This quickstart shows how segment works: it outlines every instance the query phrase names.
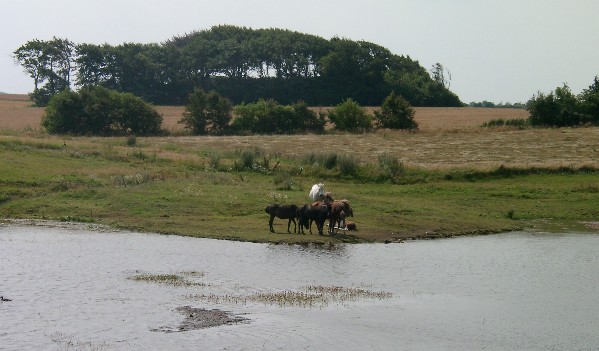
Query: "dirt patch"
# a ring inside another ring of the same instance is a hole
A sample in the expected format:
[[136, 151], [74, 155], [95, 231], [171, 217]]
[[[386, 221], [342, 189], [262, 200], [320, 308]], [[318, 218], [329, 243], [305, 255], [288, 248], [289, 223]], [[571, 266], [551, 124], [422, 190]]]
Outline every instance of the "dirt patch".
[[169, 333], [188, 331], [233, 324], [245, 323], [249, 323], [249, 319], [233, 314], [230, 312], [217, 309], [208, 310], [201, 308], [195, 308], [188, 306], [177, 307], [176, 310], [185, 316], [185, 320], [176, 327], [172, 327], [166, 326], [154, 329], [150, 331]]

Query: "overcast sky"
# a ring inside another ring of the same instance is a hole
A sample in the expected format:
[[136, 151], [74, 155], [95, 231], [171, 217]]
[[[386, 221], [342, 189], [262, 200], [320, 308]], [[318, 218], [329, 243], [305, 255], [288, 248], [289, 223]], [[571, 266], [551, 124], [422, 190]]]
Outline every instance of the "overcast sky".
[[117, 45], [125, 42], [146, 43], [160, 43], [174, 36], [209, 28], [214, 25], [225, 24], [258, 28], [283, 28], [316, 35], [329, 39], [334, 36], [373, 42], [389, 49], [395, 54], [408, 55], [427, 69], [439, 61], [451, 74], [451, 89], [464, 101], [525, 102], [539, 91], [547, 93], [566, 82], [576, 95], [590, 85], [599, 73], [599, 1], [595, 0], [290, 0], [29, 0], [0, 0], [0, 92], [25, 93], [33, 90], [33, 82], [12, 59], [12, 52], [27, 41], [35, 39], [48, 40], [54, 36], [78, 43], [108, 44]]

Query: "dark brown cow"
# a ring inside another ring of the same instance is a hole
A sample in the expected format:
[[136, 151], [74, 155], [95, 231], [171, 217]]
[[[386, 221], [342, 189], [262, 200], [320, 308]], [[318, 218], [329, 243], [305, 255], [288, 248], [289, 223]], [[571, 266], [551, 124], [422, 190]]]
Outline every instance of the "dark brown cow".
[[297, 206], [293, 204], [290, 205], [272, 204], [266, 207], [265, 211], [270, 215], [269, 226], [270, 231], [274, 233], [273, 222], [275, 217], [282, 219], [288, 219], [288, 231], [290, 234], [290, 223], [293, 222], [294, 224], [294, 233], [296, 232], [297, 228], [296, 220], [295, 219], [297, 215]]
[[310, 230], [310, 234], [312, 234], [311, 227], [312, 221], [315, 221], [318, 229], [319, 235], [323, 235], [323, 231], [324, 223], [329, 216], [330, 212], [328, 206], [324, 204], [318, 204], [318, 202], [313, 205], [303, 205], [298, 208], [297, 216], [299, 221], [299, 232], [304, 234], [304, 227]]

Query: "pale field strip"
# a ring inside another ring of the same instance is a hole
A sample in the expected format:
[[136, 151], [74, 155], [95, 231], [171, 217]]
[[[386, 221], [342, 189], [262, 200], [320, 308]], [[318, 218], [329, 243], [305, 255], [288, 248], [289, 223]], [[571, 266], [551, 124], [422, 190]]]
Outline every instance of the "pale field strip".
[[[513, 128], [480, 128], [481, 123], [494, 119], [528, 118], [528, 112], [522, 109], [450, 108], [428, 108], [416, 108], [416, 119], [420, 126], [420, 131], [416, 132], [381, 130], [366, 134], [284, 135], [215, 137], [211, 136], [179, 136], [143, 138], [145, 145], [150, 145], [150, 152], [155, 152], [162, 157], [180, 159], [182, 155], [175, 151], [169, 151], [165, 145], [176, 145], [182, 149], [234, 151], [249, 147], [258, 147], [273, 155], [282, 155], [300, 157], [311, 152], [318, 153], [331, 152], [352, 154], [362, 162], [375, 162], [379, 154], [388, 153], [402, 160], [407, 166], [434, 169], [464, 168], [469, 169], [492, 169], [501, 165], [515, 167], [599, 166], [599, 128], [566, 128], [517, 130]], [[43, 109], [31, 107], [26, 95], [0, 95], [0, 130], [38, 131]], [[185, 109], [181, 106], [157, 106], [157, 110], [164, 116], [164, 128], [179, 133], [183, 126], [177, 123]], [[314, 108], [319, 112], [325, 108]]]

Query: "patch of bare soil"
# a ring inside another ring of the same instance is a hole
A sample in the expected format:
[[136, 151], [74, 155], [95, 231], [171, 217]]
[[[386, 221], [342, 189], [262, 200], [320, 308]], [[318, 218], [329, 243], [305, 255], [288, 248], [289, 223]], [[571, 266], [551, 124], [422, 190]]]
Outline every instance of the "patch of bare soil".
[[150, 331], [169, 333], [189, 331], [225, 325], [228, 325], [242, 323], [249, 323], [249, 319], [236, 315], [234, 315], [230, 312], [217, 309], [209, 310], [201, 308], [195, 308], [188, 306], [177, 307], [176, 310], [185, 316], [185, 320], [176, 327], [172, 327], [166, 326], [154, 329]]

